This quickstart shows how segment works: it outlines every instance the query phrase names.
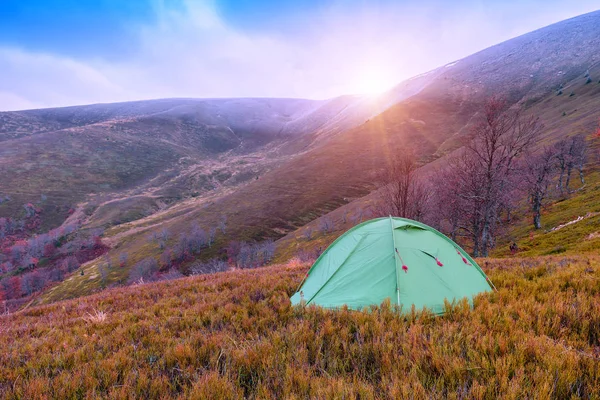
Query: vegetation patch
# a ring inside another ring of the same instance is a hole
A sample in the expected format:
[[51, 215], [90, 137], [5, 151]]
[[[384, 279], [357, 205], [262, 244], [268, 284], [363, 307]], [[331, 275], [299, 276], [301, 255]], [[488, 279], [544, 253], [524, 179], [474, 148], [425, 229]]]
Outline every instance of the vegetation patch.
[[289, 300], [310, 265], [294, 263], [255, 270], [229, 272], [110, 290], [88, 297], [32, 308], [0, 317], [0, 398], [55, 398], [108, 397], [175, 398], [180, 396], [203, 398], [490, 398], [595, 398], [600, 391], [600, 314], [600, 259], [596, 257], [552, 257], [479, 260], [498, 291], [476, 297], [472, 310], [464, 300], [448, 305], [446, 315], [440, 317], [414, 310], [402, 315], [388, 303], [359, 312], [292, 307]]

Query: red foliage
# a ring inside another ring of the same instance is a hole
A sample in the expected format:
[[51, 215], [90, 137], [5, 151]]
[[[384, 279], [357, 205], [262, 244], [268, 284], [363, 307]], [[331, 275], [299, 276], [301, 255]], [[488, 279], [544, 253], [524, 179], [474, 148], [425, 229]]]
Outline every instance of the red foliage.
[[104, 244], [103, 244], [100, 236], [96, 236], [93, 238], [94, 242], [94, 246], [97, 247], [104, 247]]
[[21, 283], [21, 277], [17, 276], [12, 276], [14, 277], [9, 278], [7, 284], [8, 285], [4, 288], [6, 297], [9, 298], [19, 298], [22, 296]]
[[50, 258], [54, 256], [56, 252], [56, 248], [54, 244], [51, 241], [44, 246], [43, 252], [43, 256], [47, 258]]

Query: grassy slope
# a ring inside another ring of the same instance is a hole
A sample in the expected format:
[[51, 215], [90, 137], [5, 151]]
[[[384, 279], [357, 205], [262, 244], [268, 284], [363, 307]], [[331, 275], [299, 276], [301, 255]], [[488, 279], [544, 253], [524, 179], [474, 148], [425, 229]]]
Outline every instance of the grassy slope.
[[[350, 221], [355, 209], [372, 201], [372, 195], [344, 204], [349, 200], [362, 196], [372, 188], [372, 174], [383, 165], [382, 157], [389, 156], [409, 138], [422, 144], [430, 155], [446, 136], [453, 140], [453, 136], [439, 133], [464, 131], [464, 125], [474, 110], [468, 103], [442, 105], [433, 100], [427, 104], [414, 100], [396, 106], [360, 127], [340, 135], [321, 147], [295, 158], [227, 196], [213, 201], [208, 199], [181, 205], [165, 212], [136, 222], [128, 227], [153, 226], [152, 230], [160, 230], [166, 227], [175, 233], [189, 230], [194, 221], [207, 229], [215, 224], [223, 214], [228, 216], [227, 237], [219, 237], [213, 250], [204, 253], [204, 257], [217, 257], [219, 248], [233, 238], [248, 240], [289, 233], [279, 241], [277, 260], [284, 261], [292, 257], [300, 250], [324, 249], [338, 236], [352, 225]], [[597, 121], [592, 111], [597, 103], [600, 84], [596, 86], [579, 83], [578, 96], [569, 97], [557, 96], [551, 90], [530, 105], [529, 111], [541, 116], [547, 127], [544, 144], [567, 134], [589, 132]], [[115, 265], [120, 252], [129, 254], [129, 266], [149, 256], [159, 257], [160, 252], [157, 246], [147, 243], [148, 231], [142, 230], [120, 241], [111, 254]], [[76, 276], [44, 296], [43, 301], [58, 300], [92, 293], [100, 288], [98, 279]], [[598, 187], [595, 172], [588, 180], [588, 186], [565, 203], [566, 208], [576, 206], [573, 213], [593, 208], [593, 199]], [[523, 216], [513, 235], [523, 249], [530, 249], [533, 243], [537, 250], [525, 254], [546, 254], [554, 249], [550, 241], [527, 243], [529, 216]], [[328, 212], [336, 222], [337, 232], [326, 235], [318, 233], [318, 217]], [[555, 218], [544, 216], [544, 223], [551, 227], [570, 221], [572, 216], [566, 211], [556, 213]], [[127, 271], [118, 270], [110, 273], [109, 284], [126, 278]], [[579, 114], [563, 117], [562, 109], [577, 108]], [[304, 238], [303, 233], [309, 225], [315, 232], [310, 240]], [[590, 162], [595, 169], [597, 149], [593, 149]], [[506, 247], [501, 245], [495, 255], [508, 255]], [[106, 234], [111, 235], [121, 232], [121, 227], [117, 226]], [[598, 240], [576, 248], [590, 249]], [[428, 120], [427, 127], [410, 122]], [[441, 125], [447, 116], [454, 124]], [[580, 242], [584, 238], [574, 235], [572, 240]], [[361, 149], [361, 157], [356, 158], [356, 149]], [[445, 142], [442, 147], [456, 146]], [[545, 212], [552, 215], [553, 210]]]
[[[600, 85], [595, 78], [600, 76], [600, 65], [595, 61], [593, 29], [586, 29], [586, 40], [577, 39], [577, 25], [568, 41], [561, 34], [546, 37], [547, 33], [537, 33], [536, 40], [524, 38], [498, 46], [463, 60], [447, 69], [419, 94], [396, 105], [359, 127], [345, 131], [298, 156], [282, 162], [256, 180], [251, 176], [248, 184], [233, 193], [229, 191], [219, 198], [212, 193], [203, 194], [198, 202], [180, 203], [172, 209], [123, 226], [116, 226], [107, 235], [132, 231], [132, 235], [126, 236], [110, 254], [115, 261], [121, 252], [129, 253], [128, 267], [148, 256], [159, 257], [158, 247], [149, 246], [147, 242], [148, 231], [129, 229], [145, 226], [150, 230], [160, 230], [166, 227], [176, 233], [188, 231], [194, 222], [208, 230], [224, 215], [228, 215], [227, 237], [218, 238], [215, 246], [201, 255], [205, 258], [216, 257], [229, 240], [261, 240], [267, 237], [278, 238], [367, 193], [373, 188], [373, 175], [385, 165], [385, 160], [407, 144], [417, 145], [427, 160], [442, 156], [456, 147], [461, 136], [466, 133], [485, 96], [501, 89], [533, 113], [541, 116], [547, 127], [544, 144], [568, 134], [589, 130], [597, 121], [598, 102], [600, 98]], [[99, 288], [88, 280], [84, 290], [74, 289], [68, 281], [58, 292], [88, 294]], [[137, 209], [127, 209], [108, 220], [126, 220], [143, 216]], [[167, 192], [174, 198], [191, 184], [179, 182]], [[287, 241], [292, 244], [280, 253], [289, 256], [298, 241]], [[586, 85], [586, 67], [594, 79], [592, 83]], [[320, 238], [318, 246], [325, 247], [330, 238]], [[539, 57], [549, 54], [553, 56], [542, 64]], [[557, 87], [564, 85], [563, 95], [557, 96]], [[561, 44], [561, 51], [556, 51], [555, 44]], [[544, 43], [539, 52], [536, 43]]]
[[[499, 291], [476, 298], [473, 311], [461, 303], [448, 309], [447, 315], [437, 318], [416, 313], [400, 319], [388, 306], [366, 312], [292, 308], [288, 299], [302, 279], [308, 265], [277, 266], [253, 271], [238, 271], [107, 291], [93, 296], [32, 308], [0, 319], [0, 398], [72, 398], [93, 397], [122, 398], [173, 398], [183, 394], [195, 398], [384, 398], [564, 398], [575, 397], [600, 398], [600, 314], [600, 259], [596, 257], [554, 257], [489, 261], [483, 265]], [[96, 317], [97, 310], [105, 313], [105, 317]]]
[[[571, 183], [572, 193], [558, 200], [556, 191], [552, 192], [553, 200], [544, 208], [542, 217], [543, 229], [533, 233], [533, 239], [529, 236], [533, 230], [531, 224], [531, 216], [527, 205], [523, 205], [517, 214], [508, 231], [502, 233], [512, 240], [516, 241], [520, 248], [519, 256], [532, 256], [566, 252], [574, 253], [594, 250], [600, 246], [600, 215], [593, 215], [600, 211], [600, 138], [590, 134], [587, 141], [589, 145], [587, 163], [585, 171], [585, 185], [581, 185], [577, 171], [573, 172]], [[539, 146], [550, 145], [560, 138], [569, 135], [593, 132], [597, 124], [596, 114], [592, 111], [600, 99], [600, 83], [597, 87], [584, 85], [580, 88], [591, 91], [574, 104], [572, 98], [559, 99], [554, 103], [555, 94], [548, 95], [529, 111], [539, 115], [546, 127], [544, 134]], [[312, 251], [318, 248], [324, 249], [340, 235], [353, 226], [351, 218], [360, 209], [369, 210], [376, 200], [376, 192], [370, 194], [325, 214], [335, 222], [335, 231], [327, 234], [319, 233], [319, 219], [314, 220], [278, 240], [277, 261], [284, 261], [294, 256], [300, 251]], [[560, 114], [561, 108], [578, 107], [574, 112], [579, 112], [577, 119], [567, 120], [560, 117], [555, 121], [555, 116]], [[508, 247], [510, 243], [503, 239], [493, 252], [493, 256], [505, 256], [510, 254]], [[589, 213], [593, 216], [579, 223], [571, 225], [554, 232], [549, 230]], [[427, 170], [433, 170], [445, 159], [441, 158], [423, 167]], [[305, 235], [306, 230], [311, 230], [313, 233], [309, 240]]]
[[[578, 253], [596, 250], [600, 247], [600, 196], [600, 172], [596, 171], [588, 177], [586, 186], [566, 199], [558, 201], [547, 206], [542, 216], [543, 229], [536, 231], [532, 230], [531, 218], [528, 216], [519, 221], [510, 231], [510, 235], [520, 247], [519, 256], [531, 256], [560, 253]], [[509, 254], [508, 244], [504, 244], [494, 251], [497, 256]], [[568, 225], [553, 231], [553, 229], [574, 220], [580, 217], [585, 217], [581, 221]]]

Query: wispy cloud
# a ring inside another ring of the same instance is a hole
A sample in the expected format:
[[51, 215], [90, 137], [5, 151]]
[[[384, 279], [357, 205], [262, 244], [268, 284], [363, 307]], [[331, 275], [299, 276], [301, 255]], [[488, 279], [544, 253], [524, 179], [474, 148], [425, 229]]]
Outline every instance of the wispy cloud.
[[412, 2], [387, 4], [371, 7], [364, 5], [350, 8], [335, 3], [301, 19], [288, 16], [286, 23], [293, 25], [294, 29], [275, 31], [271, 29], [244, 30], [229, 23], [220, 13], [214, 2], [189, 0], [176, 8], [156, 2], [156, 24], [137, 27], [140, 46], [125, 58], [109, 61], [102, 59], [78, 58], [32, 52], [24, 48], [0, 47], [0, 110], [169, 97], [248, 97], [253, 96], [322, 98], [361, 91], [375, 81], [391, 85], [409, 77], [462, 57], [503, 40], [559, 20], [592, 10], [594, 2], [584, 1], [566, 8], [563, 2], [545, 2], [533, 1], [508, 5], [504, 2], [493, 4], [474, 0], [458, 2], [451, 7], [440, 2], [434, 3]]

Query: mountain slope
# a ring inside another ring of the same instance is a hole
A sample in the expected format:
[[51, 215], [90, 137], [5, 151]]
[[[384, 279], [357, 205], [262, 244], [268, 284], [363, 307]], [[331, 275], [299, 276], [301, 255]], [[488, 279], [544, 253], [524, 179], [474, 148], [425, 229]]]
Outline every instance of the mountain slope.
[[[230, 214], [232, 224], [247, 232], [252, 227], [260, 238], [292, 230], [354, 198], [368, 193], [373, 187], [373, 176], [379, 169], [384, 168], [386, 159], [398, 149], [407, 146], [416, 147], [425, 162], [444, 155], [460, 145], [460, 138], [468, 133], [470, 124], [480, 111], [482, 103], [489, 94], [504, 94], [512, 104], [541, 117], [546, 126], [544, 140], [551, 141], [568, 133], [589, 130], [595, 125], [600, 97], [600, 83], [587, 83], [587, 75], [600, 78], [600, 65], [597, 61], [600, 48], [600, 42], [595, 40], [600, 32], [600, 14], [598, 12], [548, 27], [489, 49], [431, 73], [431, 80], [413, 96], [402, 101], [360, 126], [343, 132], [322, 142], [308, 152], [301, 154], [241, 189], [204, 208], [191, 210], [185, 219], [214, 223], [221, 213]], [[553, 64], [532, 63], [547, 56], [553, 58]], [[573, 96], [557, 94], [561, 84], [564, 91], [574, 92]], [[174, 222], [177, 231], [183, 226]]]
[[[145, 184], [154, 179], [152, 186], [160, 185], [166, 202], [172, 202], [191, 195], [198, 196], [221, 185], [226, 181], [235, 186], [267, 169], [280, 158], [302, 151], [320, 136], [330, 134], [357, 124], [378, 111], [380, 106], [362, 107], [352, 116], [338, 117], [341, 112], [363, 99], [347, 96], [342, 98], [324, 101], [288, 99], [173, 99], [0, 113], [0, 194], [13, 199], [0, 208], [0, 216], [15, 216], [25, 202], [38, 203], [42, 194], [48, 201], [40, 205], [45, 213], [45, 227], [54, 227], [66, 218], [66, 212], [92, 193], [123, 197], [123, 190], [137, 188], [140, 195], [147, 188]], [[215, 181], [213, 174], [221, 175]]]
[[[282, 237], [323, 215], [367, 194], [374, 189], [373, 177], [398, 150], [408, 146], [416, 149], [423, 163], [434, 163], [460, 146], [472, 123], [478, 118], [483, 102], [491, 95], [504, 95], [511, 105], [540, 117], [546, 125], [542, 141], [547, 144], [567, 134], [590, 131], [597, 123], [600, 92], [600, 11], [553, 25], [503, 43], [400, 84], [375, 102], [362, 98], [344, 97], [322, 102], [295, 100], [242, 99], [238, 100], [173, 100], [92, 106], [86, 111], [62, 110], [49, 120], [52, 127], [63, 124], [60, 131], [48, 131], [6, 141], [5, 159], [17, 160], [23, 149], [35, 148], [37, 139], [73, 137], [70, 147], [85, 154], [85, 170], [93, 175], [88, 181], [111, 187], [86, 187], [78, 198], [82, 202], [86, 191], [96, 190], [109, 198], [96, 195], [91, 216], [84, 219], [84, 227], [115, 225], [106, 232], [105, 239], [114, 248], [110, 253], [114, 264], [122, 252], [130, 255], [126, 268], [111, 276], [112, 283], [122, 281], [133, 264], [149, 256], [158, 257], [164, 249], [148, 240], [149, 236], [166, 229], [177, 234], [188, 232], [196, 224], [208, 231], [227, 216], [227, 228], [217, 235], [213, 246], [201, 254], [201, 258], [224, 257], [224, 248], [233, 240], [258, 240]], [[54, 299], [87, 293], [100, 287], [99, 279], [75, 278], [56, 289]], [[25, 179], [29, 167], [39, 179], [49, 170], [59, 174], [67, 159], [47, 169], [40, 163], [24, 164], [20, 179]], [[123, 150], [93, 158], [92, 153], [102, 140]], [[26, 112], [35, 116], [32, 133], [47, 110]], [[120, 205], [126, 206], [133, 216], [113, 215]], [[118, 171], [101, 169], [103, 160], [112, 160], [106, 165]], [[128, 155], [130, 143], [141, 147]], [[67, 177], [77, 175], [66, 166]], [[57, 148], [50, 158], [58, 156], [63, 151]], [[91, 111], [89, 121], [80, 116]], [[92, 263], [85, 268], [97, 269], [97, 263]], [[126, 163], [140, 164], [139, 170]], [[102, 180], [103, 174], [114, 178]], [[122, 174], [131, 169], [132, 176]], [[133, 196], [139, 201], [126, 201]]]

